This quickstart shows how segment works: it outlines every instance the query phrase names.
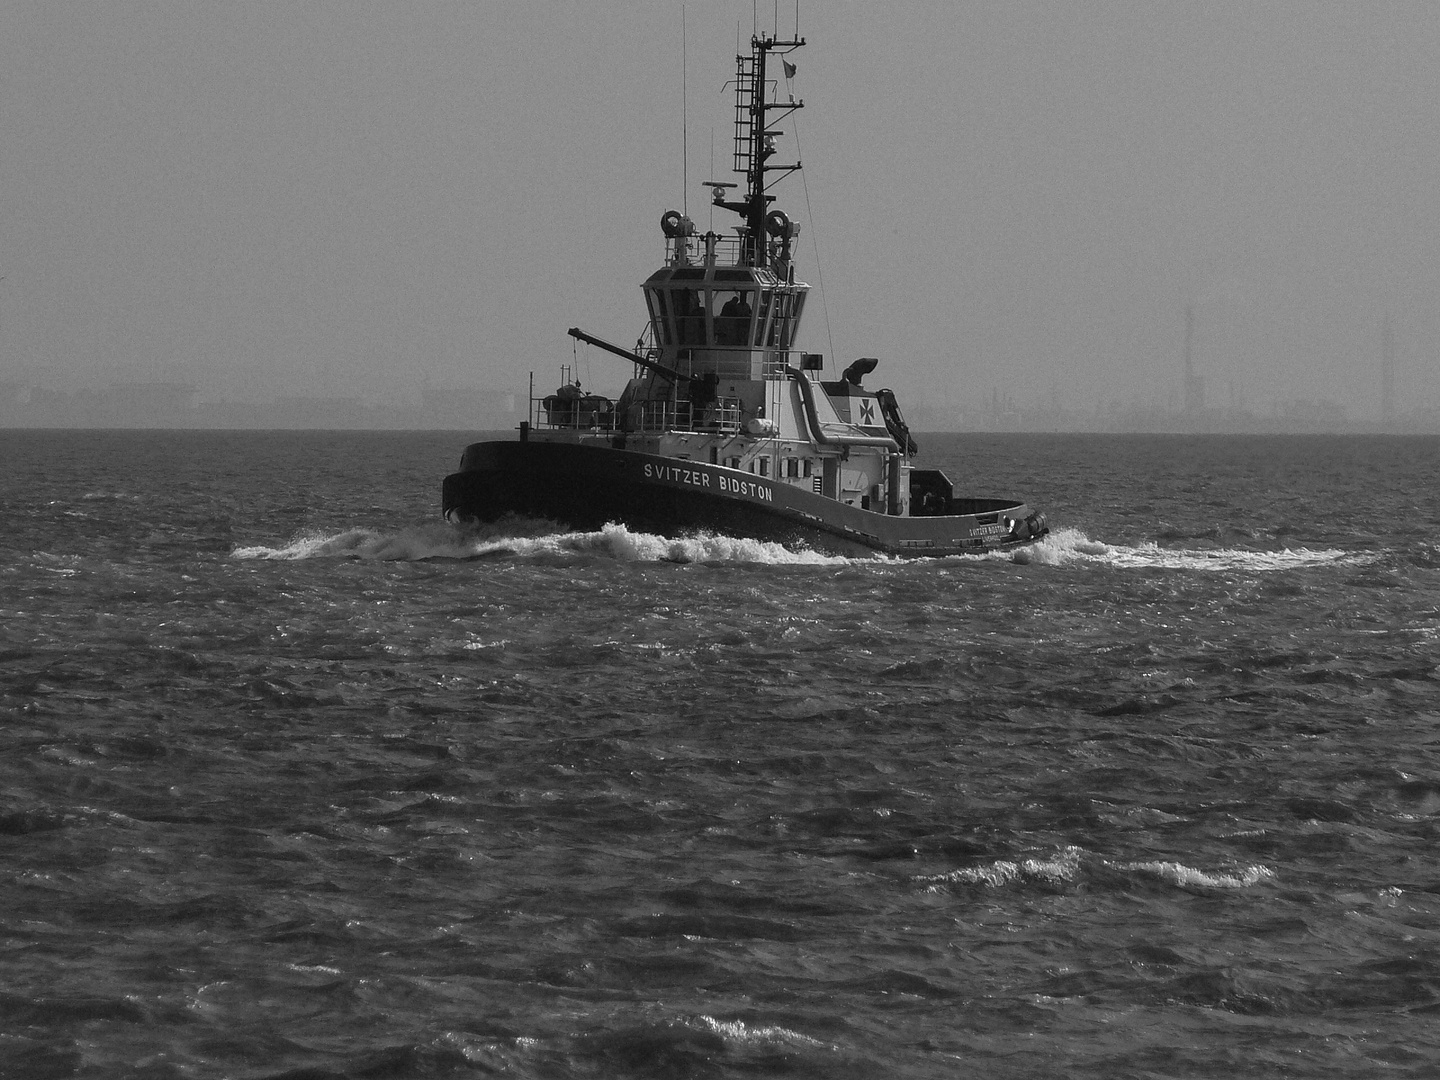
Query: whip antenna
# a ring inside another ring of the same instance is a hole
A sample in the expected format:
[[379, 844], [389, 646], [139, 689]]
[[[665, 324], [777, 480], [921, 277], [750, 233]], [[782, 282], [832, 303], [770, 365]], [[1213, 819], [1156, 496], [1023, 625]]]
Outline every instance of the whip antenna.
[[686, 25], [686, 7], [682, 3], [682, 210], [682, 214], [688, 217], [688, 37]]

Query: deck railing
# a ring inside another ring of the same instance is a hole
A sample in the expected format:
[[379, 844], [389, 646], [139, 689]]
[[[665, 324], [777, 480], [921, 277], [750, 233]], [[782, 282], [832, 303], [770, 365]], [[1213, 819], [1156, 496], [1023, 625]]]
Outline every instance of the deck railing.
[[[707, 263], [707, 237], [703, 235], [693, 235], [689, 237], [667, 237], [665, 259], [667, 265], [674, 265], [684, 253], [683, 263], [700, 266]], [[713, 242], [714, 261], [719, 266], [738, 266], [742, 264], [744, 250], [739, 234], [717, 234], [709, 235]]]
[[721, 398], [711, 405], [699, 407], [689, 400], [654, 400], [638, 402], [626, 409], [628, 416], [621, 416], [617, 406], [610, 399], [594, 396], [563, 398], [559, 395], [550, 395], [544, 398], [532, 398], [530, 404], [531, 424], [538, 429], [586, 431], [595, 434], [657, 434], [669, 431], [733, 434], [740, 432], [742, 417], [739, 399]]

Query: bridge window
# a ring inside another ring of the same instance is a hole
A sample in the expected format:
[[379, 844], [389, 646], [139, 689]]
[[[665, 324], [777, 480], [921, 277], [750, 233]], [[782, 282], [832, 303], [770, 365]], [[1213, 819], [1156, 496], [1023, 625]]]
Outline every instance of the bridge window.
[[779, 349], [787, 349], [790, 343], [791, 331], [792, 308], [795, 295], [790, 293], [777, 292], [773, 298], [771, 319], [765, 342], [767, 346]]
[[804, 292], [798, 292], [793, 295], [793, 303], [791, 313], [791, 318], [793, 326], [798, 326], [803, 312], [803, 308], [808, 294]]
[[705, 345], [705, 311], [700, 292], [693, 289], [676, 289], [670, 294], [676, 330], [675, 342], [679, 345]]
[[752, 339], [751, 330], [753, 319], [753, 294], [745, 290], [716, 290], [711, 295], [711, 309], [714, 326], [714, 344], [719, 345], [748, 345]]
[[663, 345], [669, 345], [673, 344], [672, 327], [668, 319], [664, 291], [656, 289], [646, 289], [645, 293], [650, 312], [651, 322], [654, 329], [657, 342]]

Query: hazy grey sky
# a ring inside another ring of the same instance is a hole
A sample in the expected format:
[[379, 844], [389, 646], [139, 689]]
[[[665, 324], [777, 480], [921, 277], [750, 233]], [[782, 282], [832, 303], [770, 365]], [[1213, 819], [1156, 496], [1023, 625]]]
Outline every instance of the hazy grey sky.
[[[530, 369], [546, 388], [571, 356], [570, 325], [632, 343], [644, 325], [639, 283], [659, 264], [661, 211], [682, 204], [681, 1], [400, 3], [6, 0], [0, 15], [0, 374], [68, 386], [85, 380], [193, 378], [207, 395], [408, 393], [422, 381], [523, 387]], [[1196, 357], [1214, 403], [1228, 402], [1231, 384], [1254, 406], [1291, 398], [1335, 398], [1361, 418], [1378, 410], [1381, 323], [1393, 320], [1401, 404], [1440, 403], [1440, 4], [1429, 2], [1016, 2], [810, 0], [801, 4], [797, 127], [806, 176], [781, 183], [779, 204], [802, 222], [802, 276], [826, 292], [812, 299], [805, 346], [842, 359], [879, 355], [881, 384], [959, 402], [1005, 391], [1022, 399], [1053, 392], [1081, 407], [1110, 399], [1162, 402], [1178, 392], [1185, 305], [1197, 310]], [[688, 2], [690, 213], [705, 222], [712, 136], [720, 175], [727, 180], [735, 43], [775, 17], [774, 2]], [[621, 361], [583, 355], [581, 374], [610, 385], [628, 373]], [[796, 5], [783, 0], [778, 20], [788, 30]]]

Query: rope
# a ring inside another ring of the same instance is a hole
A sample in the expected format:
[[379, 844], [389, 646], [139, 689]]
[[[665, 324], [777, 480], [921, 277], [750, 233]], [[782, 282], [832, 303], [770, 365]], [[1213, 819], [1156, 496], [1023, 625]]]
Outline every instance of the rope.
[[[818, 231], [812, 209], [808, 187], [808, 181], [802, 167], [800, 171], [805, 199], [807, 219], [811, 225], [812, 235], [811, 243], [815, 261], [817, 286], [821, 301], [822, 313], [830, 355], [838, 370], [839, 359], [835, 349], [823, 280], [823, 274], [818, 246]], [[800, 148], [798, 116], [795, 125], [795, 134], [797, 149], [797, 160], [803, 162], [803, 154]]]

